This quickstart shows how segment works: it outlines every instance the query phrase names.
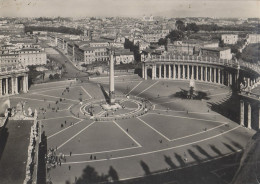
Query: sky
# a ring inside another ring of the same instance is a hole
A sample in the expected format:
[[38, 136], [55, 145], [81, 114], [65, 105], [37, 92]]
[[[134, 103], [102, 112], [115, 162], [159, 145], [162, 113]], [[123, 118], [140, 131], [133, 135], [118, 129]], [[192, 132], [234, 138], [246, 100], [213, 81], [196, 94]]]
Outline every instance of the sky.
[[142, 17], [143, 15], [147, 15], [171, 17], [236, 17], [240, 18], [255, 17], [260, 17], [260, 0], [0, 0], [0, 17], [51, 17], [55, 16], [70, 17], [85, 17], [94, 16], [103, 17], [110, 16], [133, 17]]

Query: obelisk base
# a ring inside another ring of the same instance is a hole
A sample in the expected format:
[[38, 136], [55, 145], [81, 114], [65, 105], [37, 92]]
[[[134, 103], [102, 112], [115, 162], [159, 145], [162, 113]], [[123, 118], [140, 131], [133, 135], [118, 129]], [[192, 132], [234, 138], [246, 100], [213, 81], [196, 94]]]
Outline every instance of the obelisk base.
[[115, 95], [114, 91], [110, 91], [109, 94], [109, 103], [110, 105], [114, 105], [115, 103]]

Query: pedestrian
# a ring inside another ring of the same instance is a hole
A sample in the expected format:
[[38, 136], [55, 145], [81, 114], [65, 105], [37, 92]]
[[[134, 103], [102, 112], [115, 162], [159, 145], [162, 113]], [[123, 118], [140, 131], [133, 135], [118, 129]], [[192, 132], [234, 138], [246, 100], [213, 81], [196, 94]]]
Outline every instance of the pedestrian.
[[94, 160], [96, 160], [96, 156], [94, 156]]
[[128, 133], [128, 128], [126, 130]]
[[69, 165], [68, 167], [70, 171], [71, 167], [71, 166]]
[[91, 161], [92, 159], [92, 154], [90, 157]]
[[61, 128], [63, 128], [63, 124], [61, 124]]
[[64, 123], [65, 123], [66, 126], [66, 119]]
[[72, 152], [70, 152], [70, 157], [72, 154]]

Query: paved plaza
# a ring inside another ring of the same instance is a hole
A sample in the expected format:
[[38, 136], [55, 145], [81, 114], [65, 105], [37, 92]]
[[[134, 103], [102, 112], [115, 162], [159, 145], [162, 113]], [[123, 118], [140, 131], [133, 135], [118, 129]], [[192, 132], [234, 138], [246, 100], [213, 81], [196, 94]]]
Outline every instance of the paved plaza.
[[[66, 162], [62, 161], [61, 165], [51, 168], [47, 174], [47, 180], [57, 183], [73, 182], [80, 178], [85, 168], [92, 167], [100, 175], [109, 175], [113, 169], [114, 177], [118, 175], [119, 180], [124, 180], [137, 178], [152, 174], [175, 171], [192, 166], [203, 167], [203, 164], [225, 158], [242, 151], [249, 138], [253, 135], [254, 131], [242, 127], [228, 118], [211, 110], [211, 105], [224, 103], [230, 99], [232, 95], [230, 88], [219, 85], [207, 83], [196, 83], [196, 89], [206, 94], [205, 99], [194, 100], [181, 98], [177, 94], [184, 90], [189, 90], [189, 81], [153, 80], [143, 80], [135, 76], [115, 78], [115, 90], [116, 96], [128, 96], [132, 98], [144, 99], [152, 105], [146, 113], [131, 114], [134, 110], [139, 109], [141, 104], [121, 101], [126, 108], [115, 112], [116, 118], [104, 119], [107, 112], [94, 102], [105, 98], [100, 86], [106, 91], [110, 91], [107, 77], [84, 82], [63, 81], [32, 86], [27, 94], [11, 97], [11, 106], [15, 106], [20, 101], [26, 101], [26, 109], [30, 108], [38, 110], [38, 119], [41, 120], [42, 129], [47, 136], [47, 149], [53, 148], [57, 154], [65, 154]], [[206, 171], [222, 181], [222, 168], [228, 168], [223, 164], [218, 164], [218, 166]], [[103, 119], [92, 118], [87, 113], [90, 107], [94, 113]], [[170, 181], [181, 182], [177, 176]], [[130, 116], [120, 116], [129, 112]], [[96, 104], [92, 108], [89, 104]], [[210, 181], [205, 179], [205, 183]]]

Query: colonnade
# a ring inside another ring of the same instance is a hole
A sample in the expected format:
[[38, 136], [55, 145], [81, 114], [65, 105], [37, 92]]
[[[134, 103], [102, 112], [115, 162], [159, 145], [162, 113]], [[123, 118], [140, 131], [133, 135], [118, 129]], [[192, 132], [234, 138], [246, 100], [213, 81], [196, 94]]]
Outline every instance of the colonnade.
[[0, 97], [3, 96], [5, 96], [17, 94], [20, 92], [24, 92], [24, 93], [28, 92], [28, 75], [14, 75], [16, 76], [11, 75], [8, 75], [4, 76], [0, 76]]
[[208, 82], [212, 82], [229, 86], [238, 84], [238, 80], [239, 74], [236, 72], [229, 70], [227, 70], [222, 67], [213, 65], [197, 64], [191, 64], [187, 63], [183, 64], [179, 63], [171, 63], [167, 64], [163, 63], [153, 63], [151, 64], [147, 63], [143, 63], [142, 71], [142, 75], [144, 79], [147, 79], [148, 74], [147, 70], [151, 68], [151, 75], [152, 79], [178, 79], [176, 80], [184, 79], [188, 80], [192, 79], [200, 81]]
[[[240, 125], [243, 126], [247, 127], [248, 129], [252, 129], [252, 122], [253, 124], [252, 117], [252, 113], [253, 115], [252, 111], [253, 107], [252, 109], [252, 104], [248, 101], [240, 100]], [[257, 112], [258, 110], [258, 121], [256, 126], [255, 126], [259, 131], [260, 127], [260, 107], [259, 105]], [[246, 118], [248, 119], [245, 119]]]

